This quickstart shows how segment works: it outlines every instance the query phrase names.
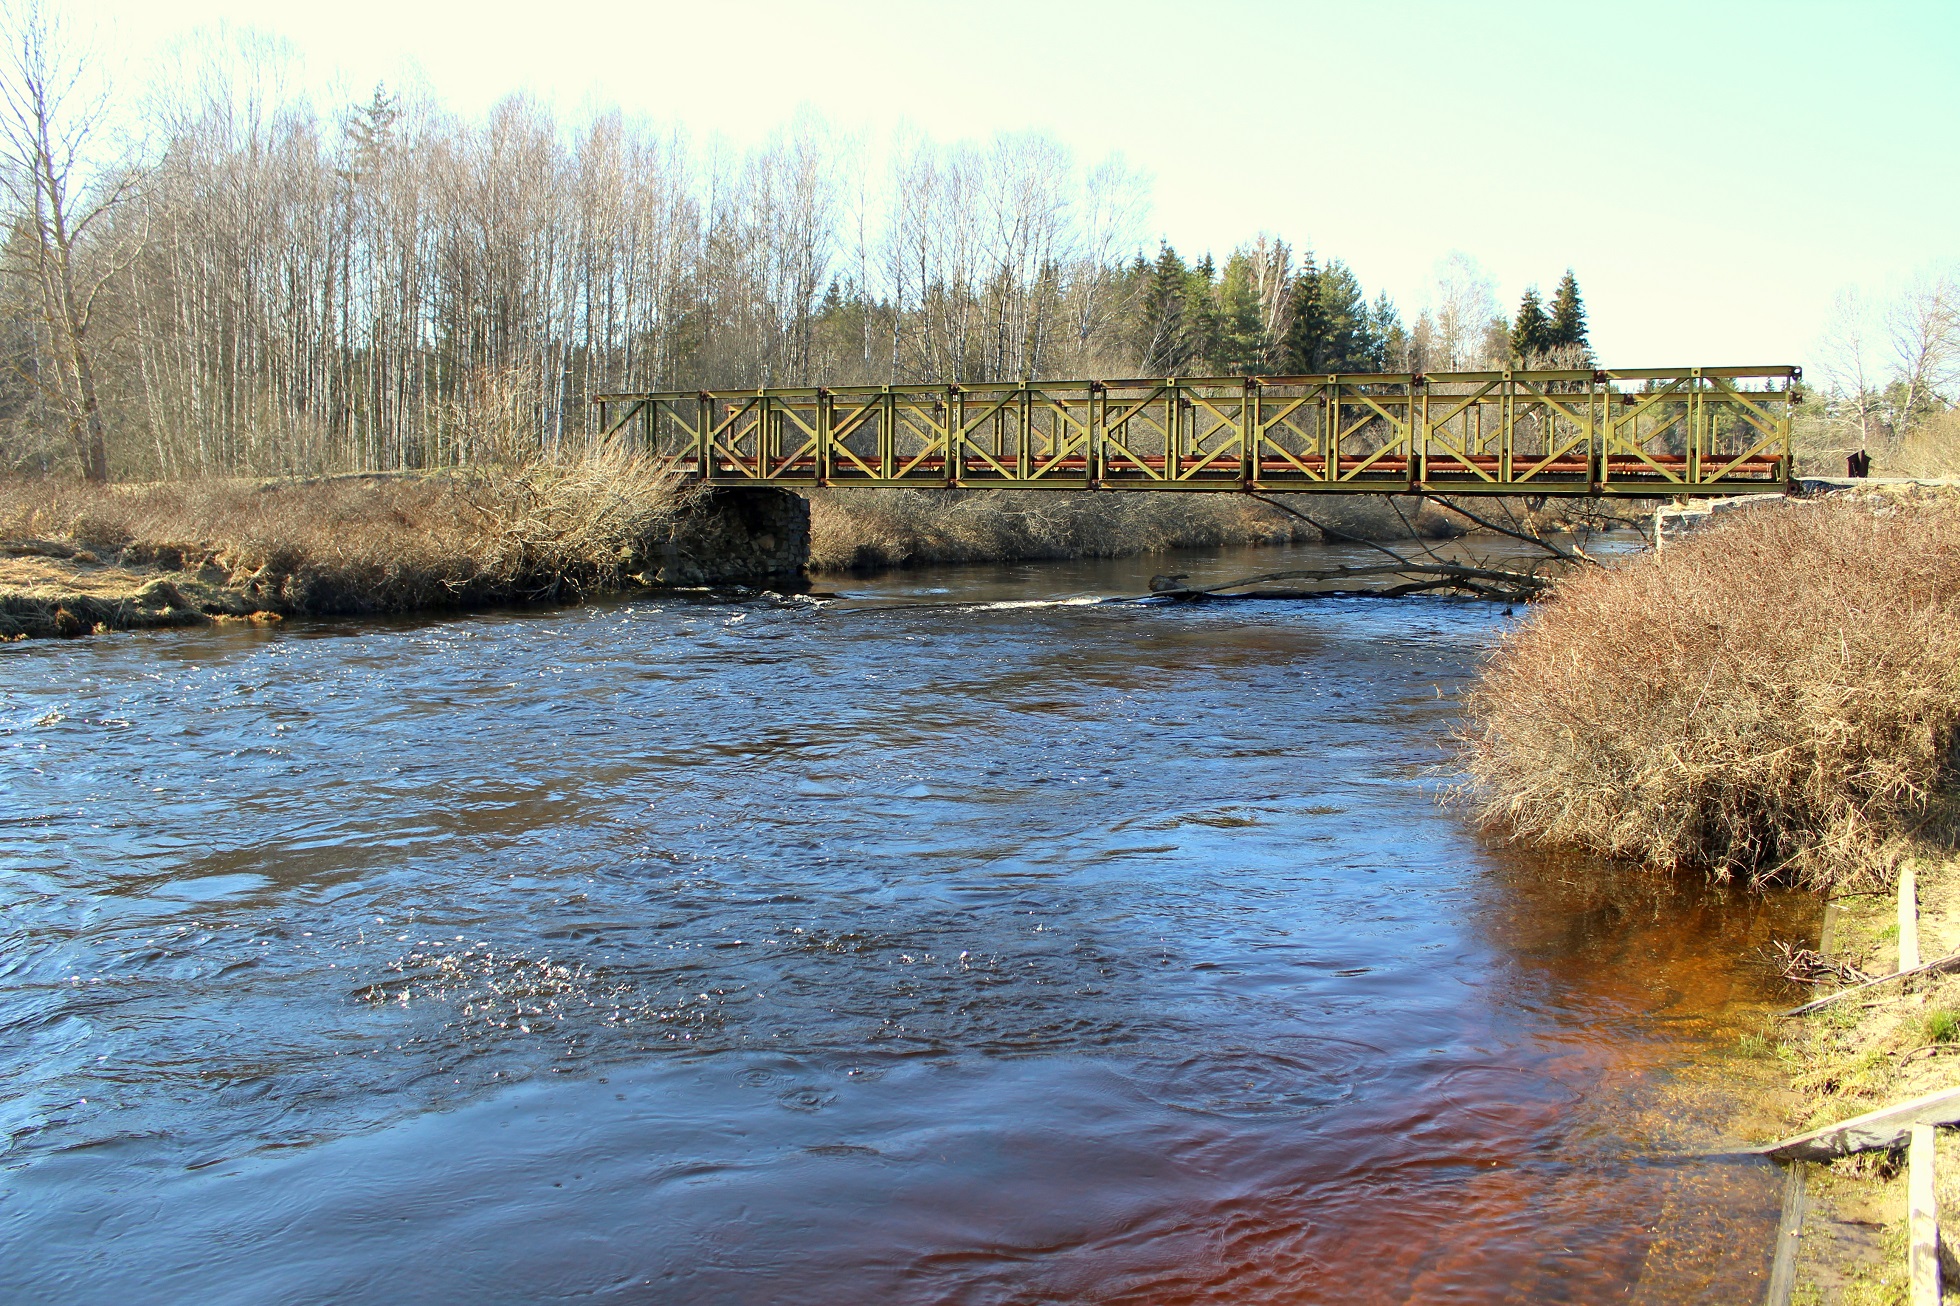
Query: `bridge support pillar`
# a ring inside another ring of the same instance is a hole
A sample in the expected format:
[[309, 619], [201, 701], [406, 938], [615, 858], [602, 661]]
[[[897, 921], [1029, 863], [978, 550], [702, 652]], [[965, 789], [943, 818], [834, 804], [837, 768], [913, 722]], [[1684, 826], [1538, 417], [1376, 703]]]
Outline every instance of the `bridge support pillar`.
[[702, 489], [682, 513], [664, 539], [647, 540], [639, 578], [646, 584], [664, 587], [739, 585], [792, 592], [806, 589], [809, 552], [809, 504], [800, 494], [774, 486], [740, 487], [716, 486]]

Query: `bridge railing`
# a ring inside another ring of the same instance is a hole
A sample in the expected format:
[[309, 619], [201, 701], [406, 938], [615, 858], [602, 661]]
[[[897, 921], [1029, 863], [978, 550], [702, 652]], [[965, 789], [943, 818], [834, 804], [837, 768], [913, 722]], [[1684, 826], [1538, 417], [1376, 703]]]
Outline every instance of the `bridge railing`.
[[604, 394], [596, 398], [603, 438], [715, 484], [1470, 493], [1672, 495], [1784, 490], [1792, 480], [1791, 412], [1799, 397], [1799, 369], [1770, 367], [1608, 371], [1560, 370], [1230, 378], [1173, 378]]

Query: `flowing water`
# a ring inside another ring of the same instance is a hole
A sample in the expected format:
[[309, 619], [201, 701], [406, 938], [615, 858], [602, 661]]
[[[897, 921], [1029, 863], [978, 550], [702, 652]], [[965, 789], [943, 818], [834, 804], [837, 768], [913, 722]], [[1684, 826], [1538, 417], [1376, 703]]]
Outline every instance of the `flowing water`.
[[[713, 604], [666, 599], [522, 614], [136, 635], [0, 649], [0, 1300], [44, 1303], [859, 1302], [1747, 1301], [1761, 1292], [1779, 1193], [1773, 1169], [1719, 1156], [1752, 1069], [1736, 1042], [1779, 997], [1762, 949], [1815, 928], [1808, 901], [1655, 879], [1496, 847], [1436, 800], [1453, 696], [1508, 618], [1492, 606], [1421, 600], [1107, 606], [1085, 600], [1140, 591], [1164, 560], [923, 571], [845, 585], [842, 602]], [[1180, 569], [1224, 576], [1350, 556], [1307, 548], [1179, 560]]]

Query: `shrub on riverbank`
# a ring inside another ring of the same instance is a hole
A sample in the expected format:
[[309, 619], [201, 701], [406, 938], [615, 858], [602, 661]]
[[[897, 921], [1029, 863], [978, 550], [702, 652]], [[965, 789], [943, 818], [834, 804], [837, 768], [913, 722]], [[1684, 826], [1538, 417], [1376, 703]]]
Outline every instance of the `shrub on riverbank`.
[[578, 595], [615, 586], [642, 562], [641, 547], [667, 530], [682, 503], [679, 483], [626, 458], [424, 475], [339, 477], [287, 482], [212, 480], [104, 486], [37, 478], [0, 479], [0, 540], [63, 546], [87, 562], [195, 573], [217, 584], [232, 585], [269, 610], [323, 613], [385, 612]]
[[1867, 493], [1756, 506], [1654, 553], [1568, 580], [1497, 648], [1469, 696], [1461, 743], [1473, 798], [1484, 816], [1529, 840], [1582, 847], [1662, 868], [1701, 867], [1720, 876], [1783, 877], [1815, 884], [1884, 875], [1906, 839], [1928, 833], [1950, 779], [1960, 712], [1960, 498]]

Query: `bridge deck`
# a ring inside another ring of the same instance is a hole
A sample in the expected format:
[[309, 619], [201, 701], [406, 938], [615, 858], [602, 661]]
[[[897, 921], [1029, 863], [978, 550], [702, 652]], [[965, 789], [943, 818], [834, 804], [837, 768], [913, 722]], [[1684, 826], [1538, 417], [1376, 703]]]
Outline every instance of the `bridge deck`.
[[596, 398], [605, 437], [710, 484], [742, 484], [1155, 490], [1691, 496], [1784, 491], [1791, 485], [1790, 416], [1800, 396], [1798, 368], [1767, 367], [1032, 382], [607, 394]]

